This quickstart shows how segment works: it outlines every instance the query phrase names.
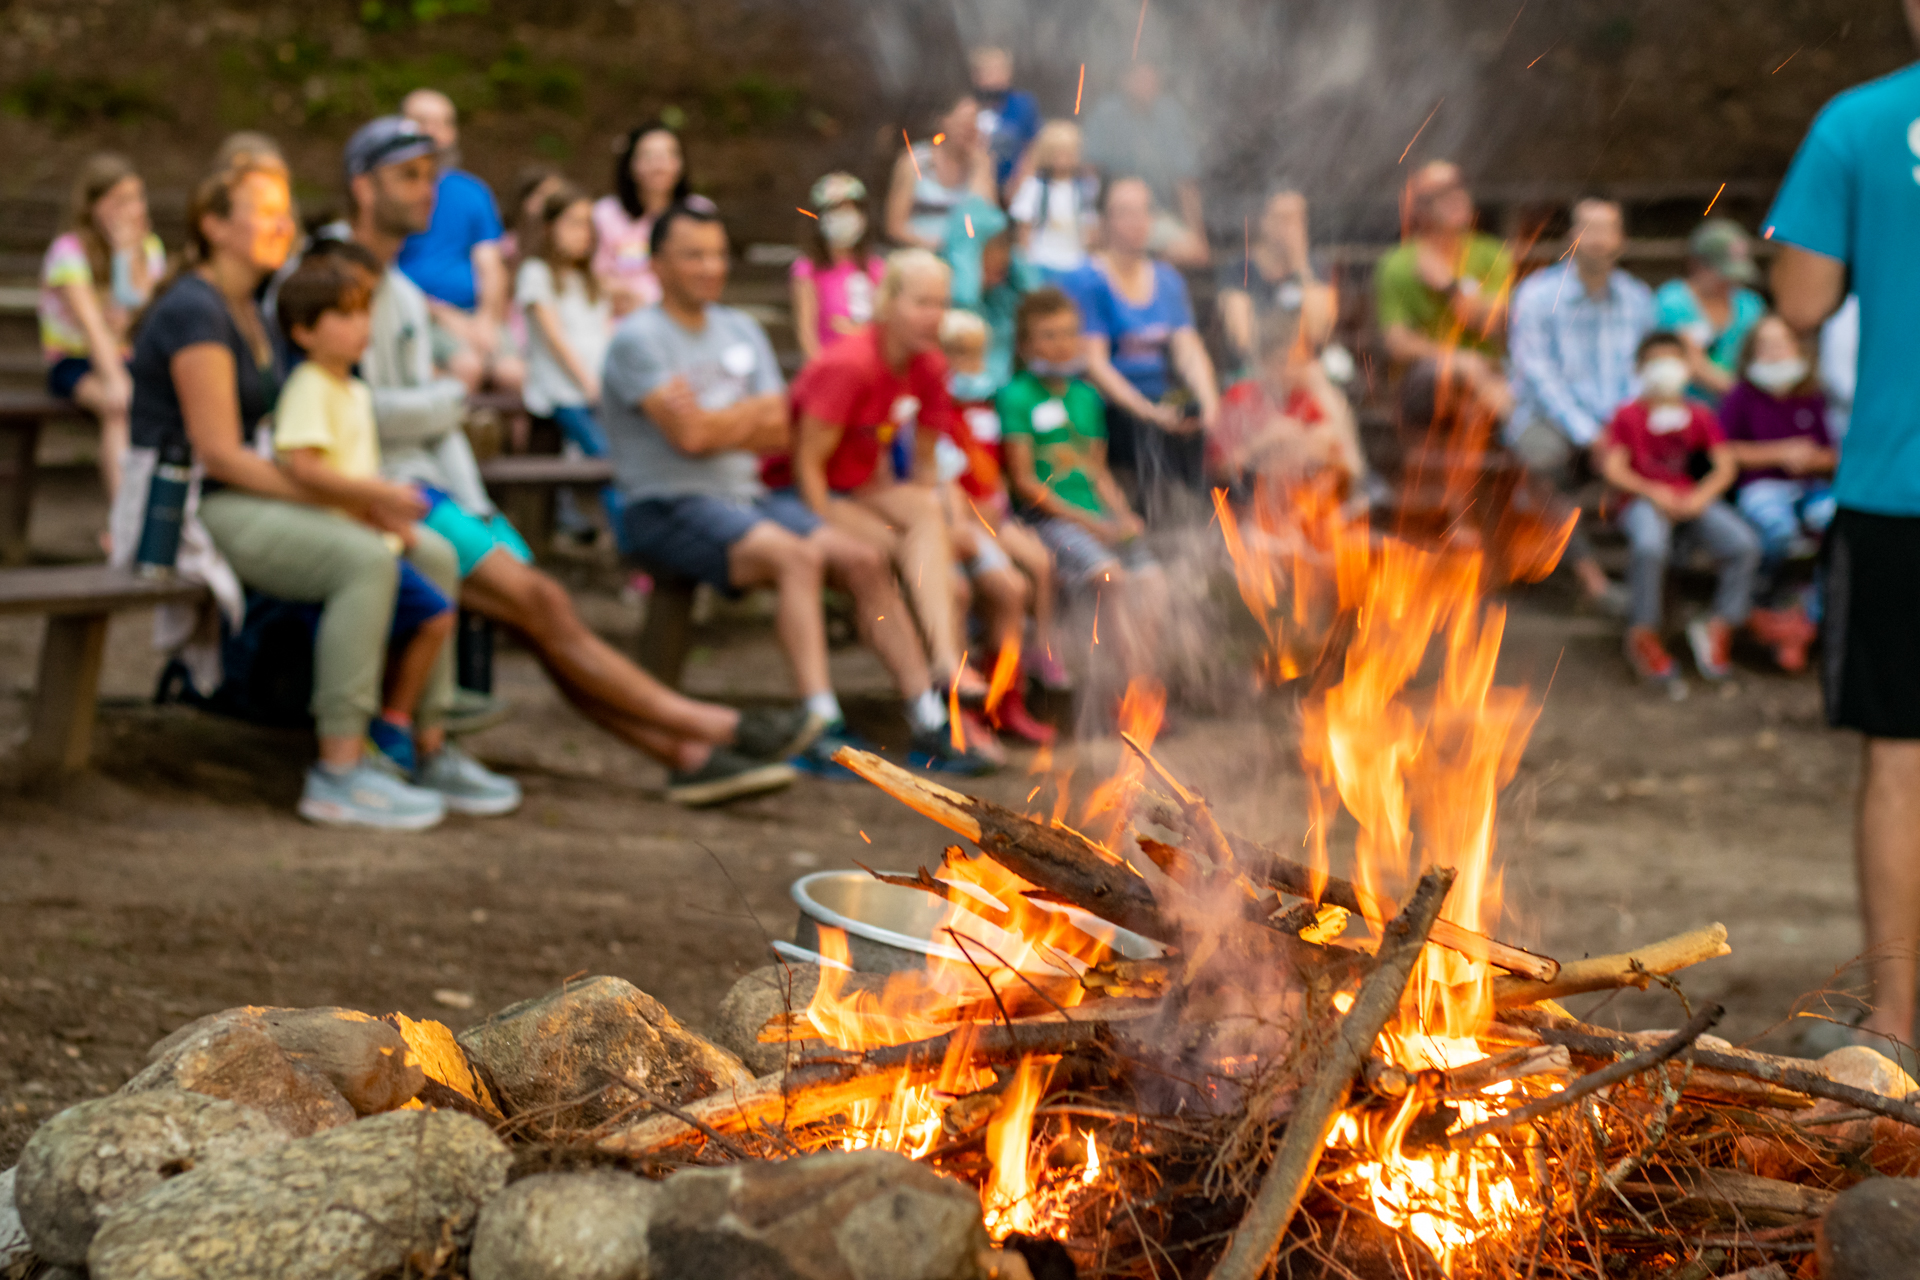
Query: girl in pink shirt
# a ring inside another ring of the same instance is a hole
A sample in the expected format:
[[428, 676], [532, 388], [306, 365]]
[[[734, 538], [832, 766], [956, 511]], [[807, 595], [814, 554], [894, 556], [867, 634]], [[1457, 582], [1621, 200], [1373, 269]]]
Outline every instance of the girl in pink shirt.
[[596, 282], [610, 297], [615, 317], [660, 301], [660, 289], [651, 264], [649, 242], [654, 219], [671, 205], [692, 198], [680, 137], [664, 122], [650, 121], [629, 132], [620, 148], [614, 172], [615, 194], [599, 199], [592, 208], [598, 246], [592, 263]]
[[813, 186], [810, 198], [816, 217], [811, 220], [806, 254], [795, 261], [790, 272], [795, 333], [804, 356], [809, 361], [845, 336], [865, 326], [872, 320], [874, 293], [884, 271], [884, 258], [874, 250], [874, 231], [861, 207], [867, 195], [863, 182], [848, 173], [830, 173]]

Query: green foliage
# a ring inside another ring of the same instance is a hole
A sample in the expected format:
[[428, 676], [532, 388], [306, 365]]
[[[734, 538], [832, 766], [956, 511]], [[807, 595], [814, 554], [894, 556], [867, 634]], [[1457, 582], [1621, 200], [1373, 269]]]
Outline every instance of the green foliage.
[[540, 105], [566, 111], [577, 111], [581, 103], [583, 85], [579, 72], [570, 65], [560, 62], [536, 62], [524, 45], [513, 44], [487, 68], [486, 75], [492, 99], [491, 105], [511, 110], [523, 109], [530, 105]]
[[758, 73], [749, 73], [737, 77], [707, 95], [704, 104], [706, 113], [730, 133], [738, 134], [786, 122], [798, 113], [804, 100], [804, 92], [799, 88], [779, 82]]
[[483, 15], [490, 9], [489, 0], [363, 0], [358, 9], [361, 25], [371, 31], [389, 31], [430, 24], [444, 17]]
[[43, 122], [60, 131], [103, 122], [121, 124], [143, 119], [171, 120], [172, 111], [150, 77], [117, 80], [98, 75], [64, 75], [44, 67], [0, 91], [0, 111], [11, 116]]

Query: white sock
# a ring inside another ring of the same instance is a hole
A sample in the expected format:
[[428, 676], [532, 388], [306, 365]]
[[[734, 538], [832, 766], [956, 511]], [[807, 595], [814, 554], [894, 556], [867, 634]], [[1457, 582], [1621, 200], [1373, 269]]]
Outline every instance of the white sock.
[[804, 701], [805, 711], [829, 725], [841, 724], [845, 718], [834, 691], [828, 690], [807, 696]]
[[917, 732], [926, 732], [946, 727], [948, 711], [938, 695], [930, 687], [907, 703], [907, 717], [910, 725]]

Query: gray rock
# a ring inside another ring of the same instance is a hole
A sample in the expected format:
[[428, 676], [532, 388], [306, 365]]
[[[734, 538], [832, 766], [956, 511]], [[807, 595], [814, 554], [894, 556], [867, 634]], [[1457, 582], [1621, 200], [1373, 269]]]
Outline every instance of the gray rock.
[[617, 1170], [538, 1174], [513, 1183], [481, 1210], [469, 1263], [470, 1280], [647, 1280], [647, 1221], [660, 1193], [659, 1185]]
[[802, 963], [761, 967], [741, 978], [722, 1001], [718, 1011], [718, 1043], [738, 1056], [757, 1077], [785, 1070], [800, 1055], [802, 1042], [761, 1043], [757, 1036], [772, 1018], [787, 1012], [804, 1013], [818, 986], [820, 966]]
[[289, 1136], [267, 1116], [237, 1104], [190, 1092], [167, 1090], [130, 1095], [117, 1095], [81, 1103], [53, 1116], [32, 1135], [22, 1152], [12, 1197], [35, 1254], [44, 1261], [75, 1266], [85, 1264], [90, 1243], [101, 1224], [119, 1207], [165, 1181], [192, 1169], [270, 1152], [286, 1144]]
[[397, 1109], [417, 1095], [427, 1079], [423, 1069], [410, 1058], [408, 1044], [397, 1027], [350, 1008], [320, 1008], [264, 1011], [261, 1016], [267, 1033], [292, 1062], [314, 1068], [327, 1078], [360, 1116]]
[[1821, 1274], [1827, 1280], [1897, 1280], [1920, 1276], [1920, 1179], [1875, 1177], [1866, 1180], [1840, 1193], [1822, 1216], [1816, 1242]]
[[136, 1094], [165, 1089], [185, 1090], [246, 1105], [269, 1116], [292, 1136], [302, 1137], [352, 1121], [356, 1112], [324, 1075], [308, 1065], [291, 1061], [267, 1032], [259, 1009], [229, 1010], [187, 1025], [154, 1046], [150, 1053], [150, 1065], [125, 1085], [121, 1093]]
[[417, 1111], [388, 1113], [293, 1142], [269, 1154], [193, 1170], [120, 1207], [104, 1224], [87, 1255], [92, 1280], [367, 1280], [407, 1266], [427, 1274], [448, 1262], [485, 1202], [503, 1187], [511, 1154], [483, 1122], [456, 1113]]
[[460, 1035], [459, 1042], [483, 1069], [495, 1089], [496, 1100], [509, 1116], [535, 1108], [552, 1108], [550, 1123], [558, 1127], [591, 1127], [633, 1106], [637, 1095], [622, 1083], [631, 1080], [640, 1088], [671, 1103], [688, 1101], [752, 1079], [735, 1056], [684, 1029], [658, 1001], [618, 977], [599, 976], [508, 1007]]
[[31, 1246], [15, 1205], [14, 1192], [17, 1169], [9, 1169], [0, 1173], [0, 1273], [4, 1273], [17, 1262], [31, 1253]]
[[893, 1152], [864, 1151], [684, 1172], [665, 1181], [648, 1229], [650, 1280], [711, 1280], [719, 1276], [772, 1280], [973, 1280], [980, 1275], [980, 1256], [989, 1247], [977, 1193]]

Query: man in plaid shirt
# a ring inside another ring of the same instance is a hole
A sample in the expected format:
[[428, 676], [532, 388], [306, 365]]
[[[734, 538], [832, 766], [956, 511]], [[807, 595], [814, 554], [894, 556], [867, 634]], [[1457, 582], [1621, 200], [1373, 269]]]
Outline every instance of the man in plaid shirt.
[[[1563, 491], [1575, 490], [1588, 477], [1588, 450], [1618, 407], [1634, 396], [1636, 346], [1654, 326], [1653, 298], [1649, 287], [1616, 266], [1625, 242], [1621, 208], [1610, 200], [1586, 199], [1575, 206], [1572, 217], [1573, 245], [1569, 259], [1530, 276], [1515, 290], [1509, 325], [1509, 359], [1517, 404], [1505, 430], [1507, 443], [1528, 470]], [[1617, 612], [1623, 593], [1607, 579], [1583, 530], [1576, 528], [1565, 555], [1588, 598]]]

